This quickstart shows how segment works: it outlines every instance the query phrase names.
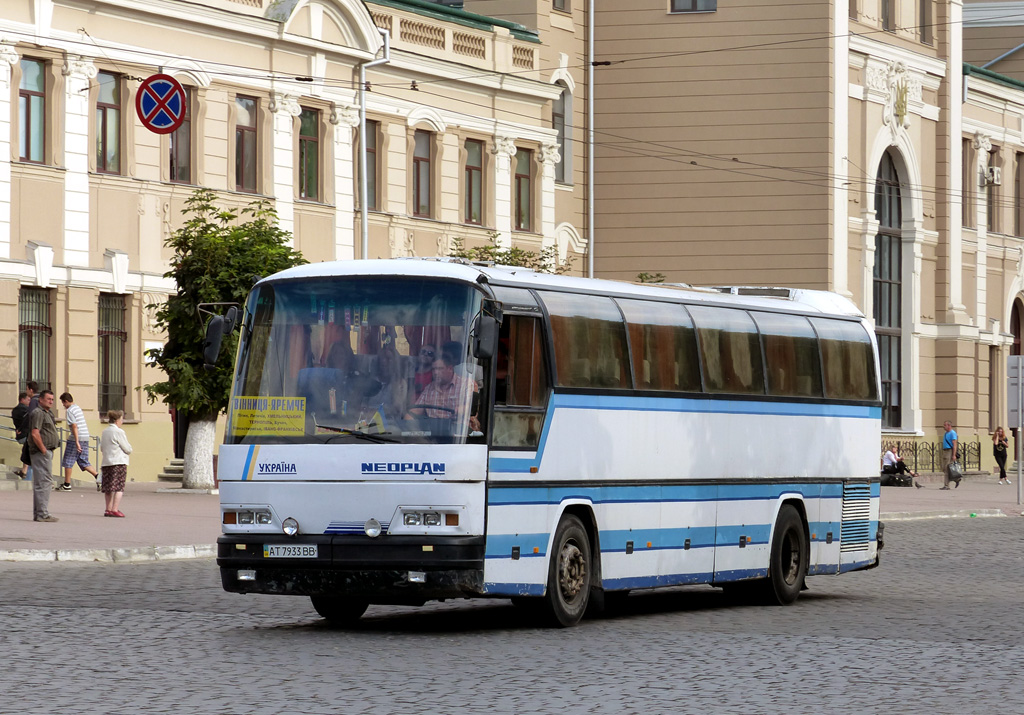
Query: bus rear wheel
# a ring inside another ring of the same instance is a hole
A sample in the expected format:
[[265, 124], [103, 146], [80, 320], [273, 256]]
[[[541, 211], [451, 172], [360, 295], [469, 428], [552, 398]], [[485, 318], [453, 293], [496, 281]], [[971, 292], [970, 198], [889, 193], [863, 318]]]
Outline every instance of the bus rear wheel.
[[322, 596], [310, 596], [312, 604], [318, 614], [332, 625], [341, 626], [350, 625], [358, 621], [368, 608], [368, 602], [360, 600], [342, 597]]
[[556, 531], [550, 560], [545, 602], [547, 614], [553, 625], [567, 628], [576, 625], [582, 617], [588, 606], [593, 577], [591, 551], [589, 537], [580, 519], [572, 514], [563, 516]]
[[765, 585], [765, 595], [767, 602], [788, 605], [796, 600], [804, 584], [809, 562], [809, 544], [802, 520], [796, 508], [789, 504], [785, 504], [780, 509], [772, 542], [769, 567], [769, 576]]

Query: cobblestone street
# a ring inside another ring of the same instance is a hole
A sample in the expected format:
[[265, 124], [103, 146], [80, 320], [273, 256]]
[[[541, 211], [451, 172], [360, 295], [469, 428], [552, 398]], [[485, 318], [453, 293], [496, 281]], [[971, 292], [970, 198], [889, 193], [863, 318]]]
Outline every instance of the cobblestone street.
[[721, 591], [705, 587], [633, 594], [621, 616], [587, 620], [571, 631], [537, 628], [507, 601], [467, 601], [414, 608], [372, 607], [356, 629], [334, 631], [316, 616], [306, 599], [222, 593], [213, 560], [139, 564], [0, 563], [0, 636], [6, 658], [0, 681], [4, 713], [349, 713], [353, 712], [624, 713], [713, 712], [939, 713], [1024, 712], [1024, 698], [1014, 673], [1024, 653], [1016, 615], [1024, 588], [1021, 522], [1016, 517], [899, 522], [888, 525], [881, 567], [869, 572], [813, 579], [795, 607], [729, 606]]

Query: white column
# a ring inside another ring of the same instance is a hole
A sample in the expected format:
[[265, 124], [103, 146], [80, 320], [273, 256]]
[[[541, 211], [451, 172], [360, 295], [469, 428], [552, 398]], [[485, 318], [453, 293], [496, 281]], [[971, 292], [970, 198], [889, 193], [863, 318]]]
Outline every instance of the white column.
[[355, 182], [356, 174], [353, 149], [354, 129], [359, 123], [358, 108], [353, 106], [332, 107], [330, 121], [334, 128], [334, 168], [335, 216], [334, 225], [335, 247], [335, 260], [353, 260], [355, 256]]
[[976, 206], [977, 247], [976, 260], [976, 292], [975, 323], [983, 330], [987, 328], [986, 318], [987, 314], [987, 237], [989, 212], [997, 210], [996, 206], [989, 206], [987, 187], [981, 178], [986, 172], [992, 147], [991, 138], [977, 133], [973, 141], [977, 159], [972, 174], [977, 197]]
[[495, 176], [494, 203], [495, 229], [498, 235], [496, 241], [498, 246], [504, 248], [511, 248], [512, 214], [512, 159], [516, 154], [515, 139], [508, 137], [496, 137], [490, 151], [495, 156], [494, 167]]
[[555, 166], [560, 158], [559, 147], [554, 144], [546, 144], [541, 146], [540, 159], [542, 170], [540, 180], [540, 231], [543, 235], [542, 247], [556, 246], [555, 228], [556, 224], [555, 213]]
[[276, 211], [280, 228], [290, 233], [294, 231], [295, 160], [294, 151], [294, 119], [301, 114], [301, 108], [295, 98], [289, 95], [274, 93], [269, 108], [273, 117], [272, 177]]
[[[89, 266], [89, 228], [90, 222], [89, 161], [91, 147], [89, 143], [89, 129], [91, 117], [89, 102], [91, 81], [97, 76], [97, 69], [91, 60], [71, 55], [66, 61], [62, 71], [65, 77], [64, 164], [65, 162], [63, 261], [67, 266]], [[128, 121], [130, 117], [123, 117], [121, 121]], [[126, 114], [128, 110], [124, 109], [121, 114]]]
[[10, 44], [4, 43], [0, 45], [0, 259], [10, 258], [11, 226], [11, 133], [12, 97], [11, 86], [14, 65], [19, 61], [19, 55]]
[[849, 278], [849, 201], [847, 177], [850, 173], [848, 155], [850, 151], [849, 138], [849, 4], [850, 0], [838, 0], [834, 10], [835, 23], [833, 35], [834, 46], [832, 64], [834, 111], [833, 119], [834, 145], [832, 156], [832, 171], [833, 177], [831, 199], [833, 208], [832, 273], [832, 284], [831, 289], [847, 297], [853, 298], [848, 286]]
[[[949, 56], [947, 60], [947, 76], [949, 103], [949, 127], [947, 151], [950, 158], [949, 166], [951, 197], [963, 196], [960, 169], [963, 165], [962, 148], [962, 109], [963, 75], [961, 70], [963, 57], [962, 45], [963, 39], [962, 19], [963, 15], [963, 4], [961, 0], [952, 0], [949, 5], [947, 30], [949, 34]], [[949, 275], [949, 306], [952, 322], [966, 322], [962, 291], [962, 201], [953, 200], [950, 204], [948, 247], [949, 255], [948, 267]]]

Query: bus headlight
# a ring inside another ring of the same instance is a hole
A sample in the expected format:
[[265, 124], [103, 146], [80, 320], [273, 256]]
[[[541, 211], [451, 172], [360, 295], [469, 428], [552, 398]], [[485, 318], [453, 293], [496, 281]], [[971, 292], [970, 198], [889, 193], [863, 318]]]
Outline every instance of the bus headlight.
[[256, 524], [261, 525], [268, 525], [272, 523], [272, 516], [271, 512], [267, 511], [256, 511], [255, 514], [256, 520]]
[[403, 518], [403, 522], [405, 526], [420, 526], [422, 522], [421, 514], [417, 512], [406, 512]]
[[366, 535], [372, 538], [378, 537], [381, 533], [381, 525], [375, 518], [371, 518], [364, 523], [364, 531]]
[[423, 526], [441, 526], [441, 515], [436, 512], [427, 512], [423, 514]]
[[288, 536], [293, 536], [297, 534], [299, 527], [297, 520], [291, 517], [287, 517], [282, 523], [282, 529], [284, 534]]

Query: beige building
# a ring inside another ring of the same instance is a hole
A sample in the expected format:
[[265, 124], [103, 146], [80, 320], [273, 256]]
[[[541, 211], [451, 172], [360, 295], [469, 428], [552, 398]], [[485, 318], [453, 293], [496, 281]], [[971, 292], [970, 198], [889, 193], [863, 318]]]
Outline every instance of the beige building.
[[[495, 235], [499, 243], [534, 249], [557, 246], [563, 259], [583, 251], [567, 144], [554, 125], [553, 108], [575, 83], [569, 72], [541, 71], [549, 56], [535, 29], [413, 0], [205, 0], [101, 0], [88, 6], [61, 0], [9, 0], [0, 14], [0, 392], [12, 408], [27, 379], [74, 395], [98, 435], [101, 412], [119, 407], [126, 410], [134, 479], [153, 479], [172, 453], [171, 423], [166, 405], [149, 405], [139, 387], [162, 378], [145, 359], [144, 350], [163, 344], [150, 307], [173, 290], [164, 240], [181, 224], [183, 203], [197, 186], [217, 190], [225, 206], [240, 207], [256, 199], [268, 199], [308, 261], [360, 258], [362, 253], [358, 186], [359, 66], [388, 52], [390, 61], [367, 69], [368, 256], [448, 255], [458, 238], [473, 246]], [[142, 81], [158, 72], [173, 76], [187, 91], [187, 113], [178, 129], [163, 135], [146, 130], [135, 111]]]
[[[1020, 350], [1023, 241], [1020, 214], [1024, 60], [1024, 2], [961, 3], [944, 0], [843, 0], [755, 3], [726, 0], [639, 0], [630, 4], [595, 0], [595, 259], [598, 276], [631, 280], [644, 272], [699, 285], [782, 285], [833, 290], [850, 297], [874, 320], [881, 349], [885, 439], [935, 440], [945, 419], [952, 420], [965, 441], [981, 440], [985, 465], [991, 465], [990, 432], [1006, 419], [1005, 357]], [[539, 28], [544, 45], [557, 29], [546, 29], [545, 16], [571, 15], [578, 30], [586, 26], [587, 1], [516, 3], [520, 14], [489, 11]], [[576, 64], [586, 62], [584, 35], [578, 31]], [[544, 8], [533, 21], [520, 6]], [[466, 7], [483, 7], [483, 0], [466, 0]]]

